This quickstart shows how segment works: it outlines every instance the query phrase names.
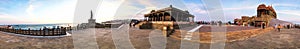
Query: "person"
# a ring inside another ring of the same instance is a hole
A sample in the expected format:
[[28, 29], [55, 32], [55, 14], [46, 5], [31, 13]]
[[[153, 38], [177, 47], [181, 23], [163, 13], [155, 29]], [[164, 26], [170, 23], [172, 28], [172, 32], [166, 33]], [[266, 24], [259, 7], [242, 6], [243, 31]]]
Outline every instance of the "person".
[[262, 25], [262, 29], [265, 29], [266, 24], [264, 22]]
[[129, 27], [132, 27], [132, 23], [133, 22], [129, 23]]
[[44, 31], [43, 35], [47, 35], [45, 34], [49, 32], [47, 27], [44, 26], [43, 29], [43, 33]]
[[287, 25], [287, 28], [290, 29], [290, 25]]
[[280, 29], [284, 27], [279, 24], [277, 27], [277, 28], [280, 33]]
[[292, 28], [292, 24], [289, 24], [289, 28]]
[[9, 29], [13, 29], [13, 26], [9, 25], [8, 26]]
[[133, 24], [132, 22], [130, 26], [133, 27], [135, 25], [134, 21]]

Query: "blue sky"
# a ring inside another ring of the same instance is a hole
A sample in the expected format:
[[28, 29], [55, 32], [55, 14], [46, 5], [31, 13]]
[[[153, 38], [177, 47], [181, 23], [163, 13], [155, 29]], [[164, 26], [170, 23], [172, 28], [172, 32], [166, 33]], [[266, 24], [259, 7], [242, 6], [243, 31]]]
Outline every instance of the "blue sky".
[[72, 1], [73, 0], [0, 0], [0, 24], [31, 24], [48, 23], [63, 23], [72, 22], [73, 15], [75, 6], [76, 4], [76, 0]]
[[[21, 24], [42, 23], [72, 23], [74, 15], [74, 12], [77, 1], [75, 0], [0, 0], [0, 24]], [[192, 14], [196, 16], [195, 20], [199, 20], [210, 21], [209, 16], [207, 15], [209, 11], [205, 9], [207, 8], [205, 4], [204, 5], [202, 0], [103, 0], [100, 5], [96, 12], [95, 11], [96, 15], [97, 22], [101, 22], [109, 20], [117, 19], [138, 18], [143, 18], [143, 14], [148, 13], [149, 13], [150, 10], [155, 9], [159, 9], [167, 7], [171, 4], [177, 8], [184, 10], [187, 10]], [[219, 8], [224, 11], [224, 15], [226, 20], [231, 21], [236, 18], [240, 18], [240, 16], [255, 16], [256, 14], [256, 9], [259, 4], [261, 4], [272, 5], [275, 10], [277, 13], [278, 19], [296, 23], [300, 23], [300, 11], [300, 0], [271, 0], [273, 1], [267, 0], [220, 0], [222, 8]]]

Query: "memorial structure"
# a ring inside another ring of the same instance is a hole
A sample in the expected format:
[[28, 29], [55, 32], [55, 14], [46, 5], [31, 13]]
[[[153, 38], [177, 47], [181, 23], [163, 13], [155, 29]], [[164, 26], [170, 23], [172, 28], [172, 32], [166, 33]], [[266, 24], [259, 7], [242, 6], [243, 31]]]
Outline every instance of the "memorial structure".
[[264, 4], [260, 4], [257, 8], [257, 15], [255, 16], [250, 17], [248, 16], [242, 16], [241, 19], [235, 19], [234, 22], [235, 24], [247, 26], [249, 25], [252, 26], [261, 27], [259, 26], [264, 25], [269, 26], [270, 25], [270, 21], [273, 19], [277, 19], [277, 15], [275, 11], [272, 6], [267, 6]]
[[191, 15], [188, 11], [184, 11], [173, 7], [172, 6], [171, 4], [170, 7], [165, 8], [158, 10], [153, 10], [149, 13], [144, 15], [146, 21], [170, 21], [185, 22], [193, 22], [194, 20], [194, 15]]
[[137, 26], [141, 29], [159, 29], [163, 31], [163, 35], [167, 37], [168, 37], [173, 33], [175, 32], [175, 29], [179, 29], [179, 26], [184, 27], [188, 26], [192, 26], [191, 23], [192, 22], [194, 22], [194, 15], [191, 15], [188, 11], [184, 11], [173, 7], [172, 6], [171, 4], [169, 7], [158, 10], [154, 10], [150, 11], [150, 13], [144, 15], [144, 21], [139, 22], [136, 26]]
[[97, 20], [93, 19], [93, 12], [91, 10], [91, 15], [89, 20], [88, 18], [88, 23], [83, 23], [77, 26], [77, 28], [95, 28], [96, 25], [96, 21]]

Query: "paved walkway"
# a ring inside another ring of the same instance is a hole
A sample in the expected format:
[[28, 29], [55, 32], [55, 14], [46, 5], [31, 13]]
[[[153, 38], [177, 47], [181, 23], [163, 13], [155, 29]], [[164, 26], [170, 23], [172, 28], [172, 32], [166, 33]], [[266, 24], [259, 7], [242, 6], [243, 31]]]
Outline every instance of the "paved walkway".
[[[44, 38], [32, 38], [22, 37], [0, 33], [0, 49], [14, 49], [12, 48], [21, 49], [21, 48], [28, 49], [33, 48], [33, 49], [37, 48], [56, 49], [63, 49], [84, 48], [89, 47], [89, 49], [97, 48], [102, 49], [116, 49], [116, 47], [118, 47], [122, 49], [124, 47], [120, 47], [120, 43], [118, 46], [114, 41], [113, 38], [117, 41], [122, 44], [126, 42], [131, 44], [125, 45], [131, 47], [129, 48], [144, 49], [151, 49], [149, 48], [156, 49], [165, 49], [163, 48], [170, 49], [181, 49], [179, 48], [186, 49], [210, 49], [211, 44], [207, 44], [182, 40], [178, 40], [171, 38], [166, 38], [162, 35], [160, 31], [157, 31], [149, 29], [143, 29], [131, 28], [127, 30], [120, 30], [116, 31], [116, 29], [106, 28], [92, 28], [84, 31], [73, 32], [75, 33], [71, 35], [73, 36], [71, 37], [55, 38], [48, 39]], [[273, 31], [259, 35], [255, 37], [250, 38], [246, 40], [231, 42], [230, 43], [226, 43], [225, 48], [226, 49], [265, 49], [263, 48], [270, 49], [299, 49], [300, 47], [300, 29], [283, 29], [281, 32]], [[190, 30], [197, 26], [194, 26], [190, 28], [186, 28], [186, 30]], [[129, 26], [124, 26], [125, 29], [129, 28], [127, 27]], [[111, 32], [112, 30], [117, 32]], [[127, 39], [128, 40], [123, 40], [123, 39]]]
[[[259, 35], [255, 37], [250, 38], [246, 40], [238, 41], [227, 43], [226, 42], [225, 49], [265, 49], [263, 48], [270, 49], [278, 48], [281, 49], [299, 49], [300, 47], [300, 29], [283, 29], [282, 32], [272, 31]], [[130, 43], [128, 39], [127, 42], [132, 44], [126, 45], [137, 49], [151, 49], [149, 48], [157, 49], [165, 49], [163, 48], [170, 49], [178, 49], [183, 48], [183, 49], [187, 48], [192, 49], [210, 49], [211, 44], [208, 44], [193, 42], [177, 40], [172, 38], [160, 38], [162, 37], [161, 32], [153, 31], [155, 30], [150, 30], [146, 29], [142, 30], [135, 28], [131, 28], [128, 30], [129, 32], [127, 34], [130, 40]], [[121, 46], [119, 45], [115, 45], [112, 38], [113, 37], [112, 32], [109, 31], [112, 29], [96, 29], [96, 35], [97, 41], [99, 48], [104, 49], [116, 49], [117, 46]], [[121, 32], [123, 31], [120, 32], [116, 32], [116, 33], [123, 34], [122, 36], [128, 31]], [[115, 36], [117, 37], [121, 37], [121, 35], [119, 36]], [[124, 37], [123, 37], [124, 39], [126, 38]]]
[[96, 29], [94, 28], [88, 28], [90, 29], [86, 29], [77, 31], [73, 31], [72, 36], [73, 41], [74, 49], [99, 49], [96, 39], [95, 32], [96, 34]]
[[257, 36], [249, 39], [248, 40], [240, 41], [233, 42], [229, 43], [226, 43], [226, 45], [225, 49], [265, 49], [263, 48], [271, 49], [275, 49], [273, 48], [278, 49], [276, 48], [283, 49], [299, 49], [300, 47], [300, 29], [282, 29], [282, 31], [281, 32], [275, 31], [275, 30], [268, 33], [267, 33], [260, 35]]

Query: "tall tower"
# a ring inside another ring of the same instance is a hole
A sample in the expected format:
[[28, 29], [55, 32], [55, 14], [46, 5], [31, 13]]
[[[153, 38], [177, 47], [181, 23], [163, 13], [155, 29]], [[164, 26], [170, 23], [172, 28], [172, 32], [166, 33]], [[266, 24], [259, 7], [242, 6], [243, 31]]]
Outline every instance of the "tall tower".
[[91, 9], [91, 15], [90, 19], [93, 19], [93, 13]]
[[95, 24], [96, 22], [95, 21], [97, 20], [93, 19], [93, 13], [91, 9], [91, 15], [89, 20], [88, 21], [89, 24]]

